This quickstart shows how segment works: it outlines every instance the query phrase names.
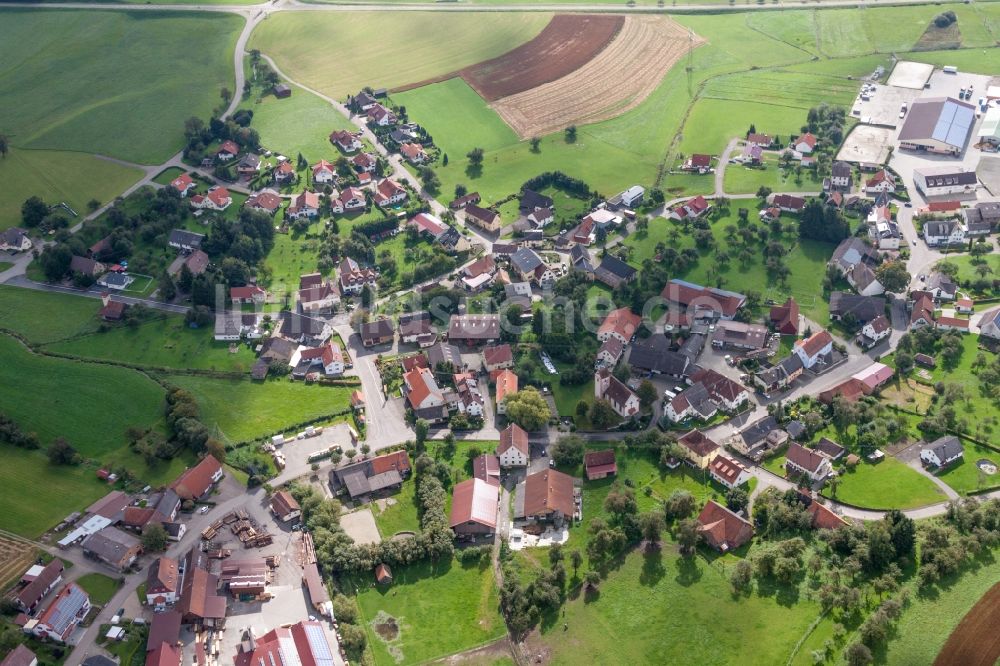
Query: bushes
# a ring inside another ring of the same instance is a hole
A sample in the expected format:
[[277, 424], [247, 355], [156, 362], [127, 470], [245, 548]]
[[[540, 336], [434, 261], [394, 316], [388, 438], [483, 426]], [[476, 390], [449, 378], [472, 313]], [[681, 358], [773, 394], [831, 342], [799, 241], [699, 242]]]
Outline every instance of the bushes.
[[12, 420], [4, 414], [0, 412], [0, 442], [7, 443], [20, 448], [31, 449], [38, 449], [40, 446], [39, 439], [35, 433], [26, 433]]
[[546, 172], [527, 181], [522, 185], [522, 190], [527, 189], [538, 191], [549, 186], [554, 186], [571, 194], [579, 198], [588, 198], [592, 195], [589, 185], [583, 181], [569, 176], [559, 171], [553, 172]]

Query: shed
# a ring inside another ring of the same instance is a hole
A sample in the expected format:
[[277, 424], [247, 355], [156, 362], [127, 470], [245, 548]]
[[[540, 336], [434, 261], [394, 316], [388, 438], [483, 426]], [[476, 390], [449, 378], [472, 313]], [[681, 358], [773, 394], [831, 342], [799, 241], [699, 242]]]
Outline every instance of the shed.
[[375, 571], [375, 576], [377, 584], [391, 584], [392, 580], [392, 575], [391, 570], [388, 565], [383, 563], [376, 566]]
[[285, 98], [290, 97], [291, 93], [291, 89], [287, 84], [279, 83], [273, 87], [273, 91], [276, 98]]

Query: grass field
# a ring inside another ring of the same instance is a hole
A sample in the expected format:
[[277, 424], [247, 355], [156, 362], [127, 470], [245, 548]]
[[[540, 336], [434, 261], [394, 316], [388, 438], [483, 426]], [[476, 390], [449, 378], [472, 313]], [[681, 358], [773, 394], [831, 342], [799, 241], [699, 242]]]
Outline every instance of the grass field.
[[398, 105], [405, 106], [410, 117], [420, 120], [442, 151], [449, 154], [449, 159], [459, 158], [477, 146], [487, 152], [519, 142], [517, 136], [470, 86], [462, 78], [456, 77], [447, 81], [392, 95], [392, 101]]
[[[761, 186], [765, 186], [776, 192], [819, 192], [822, 188], [822, 180], [814, 169], [796, 167], [794, 161], [788, 169], [782, 169], [776, 155], [767, 154], [764, 161], [766, 169], [750, 168], [734, 164], [727, 165], [724, 176], [724, 190], [727, 194], [756, 193]], [[796, 169], [802, 169], [799, 174]]]
[[[425, 12], [386, 13], [354, 12], [344, 13], [282, 12], [271, 17], [256, 29], [247, 48], [256, 48], [274, 58], [281, 70], [291, 78], [327, 95], [340, 99], [357, 92], [364, 86], [393, 88], [442, 75], [499, 55], [532, 38], [547, 24], [552, 15], [545, 13], [512, 13], [484, 16], [476, 14]], [[318, 49], [323, 50], [330, 57], [316, 57]]]
[[[977, 264], [973, 263], [973, 256], [966, 254], [960, 255], [951, 255], [947, 257], [946, 262], [955, 266], [958, 268], [957, 279], [960, 285], [964, 284], [968, 284], [980, 279], [980, 275], [976, 272]], [[985, 265], [991, 270], [985, 275], [985, 279], [992, 282], [1000, 276], [1000, 255], [996, 254], [990, 254], [983, 257]]]
[[789, 601], [784, 592], [764, 596], [732, 597], [729, 582], [730, 557], [709, 564], [701, 558], [681, 559], [669, 544], [660, 552], [646, 554], [634, 550], [601, 582], [597, 595], [580, 595], [566, 603], [560, 616], [542, 624], [540, 642], [551, 654], [550, 664], [578, 664], [583, 653], [590, 663], [609, 664], [683, 663], [698, 664], [783, 664], [798, 640], [820, 612], [817, 604], [793, 591], [788, 594], [797, 601]]
[[227, 380], [181, 375], [170, 375], [165, 378], [168, 383], [190, 391], [200, 404], [203, 422], [218, 435], [233, 443], [251, 440], [278, 432], [289, 426], [343, 411], [349, 407], [351, 387], [326, 387], [281, 379], [259, 383], [248, 380]]
[[[729, 264], [720, 266], [714, 259], [713, 251], [700, 251], [701, 257], [697, 264], [684, 273], [674, 276], [698, 283], [746, 292], [752, 290], [781, 303], [791, 294], [799, 302], [802, 312], [815, 321], [826, 321], [829, 315], [827, 303], [821, 298], [824, 267], [835, 247], [831, 244], [808, 240], [797, 240], [789, 237], [782, 240], [790, 252], [783, 258], [791, 273], [784, 288], [771, 279], [764, 267], [764, 259], [760, 249], [756, 249], [752, 260], [744, 266], [737, 260], [737, 252], [731, 247], [725, 232], [725, 227], [736, 223], [737, 208], [744, 202], [733, 201], [732, 214], [713, 223], [711, 229], [718, 247], [726, 250], [731, 258]], [[640, 268], [643, 261], [654, 256], [656, 242], [662, 242], [679, 250], [695, 246], [690, 235], [681, 235], [676, 245], [667, 236], [674, 223], [664, 218], [654, 218], [645, 232], [636, 232], [623, 241], [630, 249], [629, 263]]]
[[33, 343], [42, 344], [64, 339], [71, 336], [96, 331], [99, 324], [96, 314], [100, 308], [99, 300], [23, 289], [0, 285], [0, 320], [2, 328], [23, 336]]
[[881, 509], [899, 508], [904, 509], [914, 508], [943, 501], [947, 499], [933, 482], [889, 455], [880, 462], [873, 464], [863, 461], [852, 471], [842, 471], [835, 498], [828, 485], [823, 491], [824, 495], [861, 508]]
[[8, 64], [0, 75], [0, 94], [6, 102], [0, 110], [0, 124], [15, 147], [58, 149], [100, 153], [140, 163], [154, 163], [165, 159], [183, 147], [183, 121], [194, 114], [205, 119], [220, 101], [219, 92], [224, 85], [233, 88], [232, 53], [241, 22], [237, 18], [222, 14], [152, 13], [9, 10], [0, 24], [0, 61]]
[[97, 499], [108, 492], [108, 487], [94, 476], [94, 470], [86, 467], [59, 467], [50, 465], [44, 452], [23, 450], [3, 444], [0, 448], [4, 463], [0, 468], [0, 483], [4, 489], [4, 510], [0, 515], [0, 529], [8, 530], [29, 538], [36, 538], [74, 511], [80, 511]]
[[[369, 645], [378, 663], [416, 664], [458, 652], [504, 635], [505, 627], [498, 610], [498, 599], [489, 562], [466, 566], [454, 560], [436, 563], [427, 562], [393, 569], [393, 584], [385, 586], [373, 586], [371, 575], [346, 581], [346, 589], [357, 588], [357, 600], [365, 622]], [[397, 639], [388, 642], [380, 638], [373, 627], [380, 614], [394, 617], [400, 627]]]
[[27, 198], [37, 195], [50, 204], [65, 202], [81, 216], [88, 214], [87, 203], [96, 199], [103, 204], [108, 202], [142, 177], [141, 170], [123, 166], [82, 153], [50, 150], [24, 150], [12, 148], [5, 158], [0, 159], [0, 180], [5, 184], [0, 190], [0, 230], [21, 224], [21, 206]]
[[[274, 237], [274, 244], [264, 263], [270, 271], [271, 277], [270, 282], [266, 285], [274, 295], [284, 291], [294, 291], [298, 289], [299, 277], [303, 274], [316, 272], [320, 246], [320, 233], [323, 228], [324, 222], [313, 222], [304, 234], [286, 233], [277, 233]], [[345, 227], [341, 225], [341, 232]]]
[[160, 172], [153, 178], [153, 182], [165, 186], [169, 185], [175, 178], [187, 172], [185, 170], [177, 167], [168, 167], [168, 168]]
[[376, 504], [371, 505], [379, 531], [385, 540], [398, 532], [405, 531], [418, 532], [420, 528], [417, 503], [415, 497], [415, 481], [407, 480], [402, 486], [399, 492], [390, 497], [394, 504], [380, 510]]
[[99, 605], [103, 605], [110, 601], [120, 586], [120, 582], [106, 575], [98, 573], [90, 573], [80, 577], [76, 582], [79, 585], [89, 594], [92, 603]]
[[[252, 127], [259, 132], [262, 145], [275, 152], [287, 156], [294, 161], [299, 153], [311, 164], [323, 159], [333, 161], [342, 154], [329, 141], [329, 134], [336, 129], [357, 129], [352, 123], [328, 103], [300, 88], [294, 87], [291, 97], [280, 100], [271, 94], [245, 99], [239, 107], [253, 110]], [[248, 65], [246, 69], [249, 78], [253, 69]]]
[[237, 345], [237, 354], [229, 353], [230, 342], [215, 342], [212, 327], [192, 329], [185, 324], [181, 316], [166, 316], [145, 322], [136, 328], [118, 327], [106, 332], [100, 332], [45, 346], [45, 350], [92, 359], [104, 359], [145, 366], [185, 369], [197, 369], [238, 372], [248, 372], [255, 360], [253, 352], [245, 345]]
[[[0, 356], [5, 360], [0, 366], [0, 403], [4, 412], [28, 431], [35, 431], [45, 446], [57, 437], [64, 436], [84, 457], [99, 457], [122, 445], [126, 429], [131, 426], [144, 427], [157, 425], [162, 419], [163, 389], [154, 382], [136, 371], [108, 366], [69, 361], [34, 355], [10, 336], [0, 336]], [[94, 409], [97, 405], [113, 407]]]

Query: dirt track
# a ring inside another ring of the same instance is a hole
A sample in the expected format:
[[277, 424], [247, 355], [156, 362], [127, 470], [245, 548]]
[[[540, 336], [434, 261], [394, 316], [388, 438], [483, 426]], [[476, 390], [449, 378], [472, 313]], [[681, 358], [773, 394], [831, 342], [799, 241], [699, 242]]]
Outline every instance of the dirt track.
[[593, 58], [567, 75], [543, 85], [497, 100], [492, 106], [522, 139], [551, 133], [571, 125], [597, 122], [621, 115], [641, 103], [656, 87], [674, 64], [691, 49], [705, 41], [667, 17], [627, 16], [622, 28], [611, 42]]
[[989, 590], [964, 617], [952, 633], [934, 662], [934, 666], [993, 666], [1000, 657], [1000, 633], [996, 628], [1000, 620], [1000, 582]]
[[486, 100], [493, 101], [531, 89], [570, 74], [598, 55], [616, 36], [626, 21], [625, 16], [597, 15], [556, 15], [534, 39], [496, 58], [463, 69], [459, 74]]

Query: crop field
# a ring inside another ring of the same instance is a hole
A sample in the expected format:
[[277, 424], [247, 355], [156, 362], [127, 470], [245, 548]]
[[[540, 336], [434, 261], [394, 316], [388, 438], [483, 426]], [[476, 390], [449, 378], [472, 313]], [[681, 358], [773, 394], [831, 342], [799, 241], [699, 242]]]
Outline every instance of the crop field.
[[[247, 48], [257, 48], [274, 59], [281, 70], [292, 79], [329, 96], [342, 99], [366, 86], [393, 88], [435, 78], [500, 55], [531, 39], [549, 23], [551, 13], [502, 13], [486, 17], [472, 13], [406, 12], [282, 12], [272, 16], [254, 31]], [[316, 57], [317, 50], [325, 52], [328, 57]]]
[[83, 153], [47, 150], [23, 150], [13, 147], [0, 162], [0, 180], [5, 184], [0, 190], [0, 231], [21, 224], [21, 206], [28, 197], [38, 195], [50, 204], [65, 202], [81, 216], [88, 212], [87, 203], [92, 200], [107, 203], [143, 176], [141, 170], [127, 167]]
[[294, 161], [299, 153], [311, 164], [323, 159], [332, 161], [341, 155], [329, 140], [330, 133], [338, 129], [357, 129], [351, 122], [324, 100], [300, 88], [294, 87], [290, 98], [280, 99], [271, 94], [245, 100], [241, 107], [253, 111], [252, 127], [259, 132], [262, 145], [275, 152], [287, 156]]
[[[51, 358], [33, 354], [10, 336], [0, 336], [0, 389], [0, 403], [4, 412], [28, 431], [36, 432], [44, 446], [57, 437], [64, 436], [84, 457], [100, 457], [124, 443], [125, 430], [130, 426], [153, 427], [162, 421], [163, 389], [141, 373], [122, 368]], [[99, 405], [114, 408], [94, 408]]]
[[[165, 159], [182, 147], [183, 120], [193, 115], [205, 118], [219, 102], [219, 89], [233, 86], [232, 55], [240, 19], [222, 14], [127, 12], [5, 10], [0, 27], [0, 61], [7, 65], [0, 75], [0, 94], [6, 102], [0, 109], [0, 125], [15, 147], [69, 150], [104, 154], [139, 163], [154, 163]], [[178, 54], [183, 54], [183, 66], [178, 66]]]
[[704, 42], [701, 38], [692, 36], [680, 25], [665, 17], [629, 16], [615, 39], [595, 57], [561, 78], [496, 101], [493, 106], [504, 120], [523, 138], [545, 135], [571, 125], [592, 123], [613, 118], [636, 107], [651, 94], [674, 64], [689, 50]]
[[33, 564], [36, 552], [36, 548], [26, 542], [4, 535], [0, 535], [0, 591], [4, 591], [11, 585], [18, 580], [27, 568]]
[[570, 74], [597, 56], [619, 33], [627, 20], [624, 16], [601, 15], [556, 15], [546, 27], [532, 40], [498, 57], [466, 68], [459, 73], [485, 99], [492, 101], [532, 89]]
[[199, 403], [202, 420], [216, 436], [232, 443], [244, 442], [281, 431], [289, 426], [348, 410], [352, 388], [311, 385], [284, 379], [272, 380], [262, 383], [245, 380], [228, 380], [182, 375], [170, 375], [165, 378], [168, 383], [190, 391]]

